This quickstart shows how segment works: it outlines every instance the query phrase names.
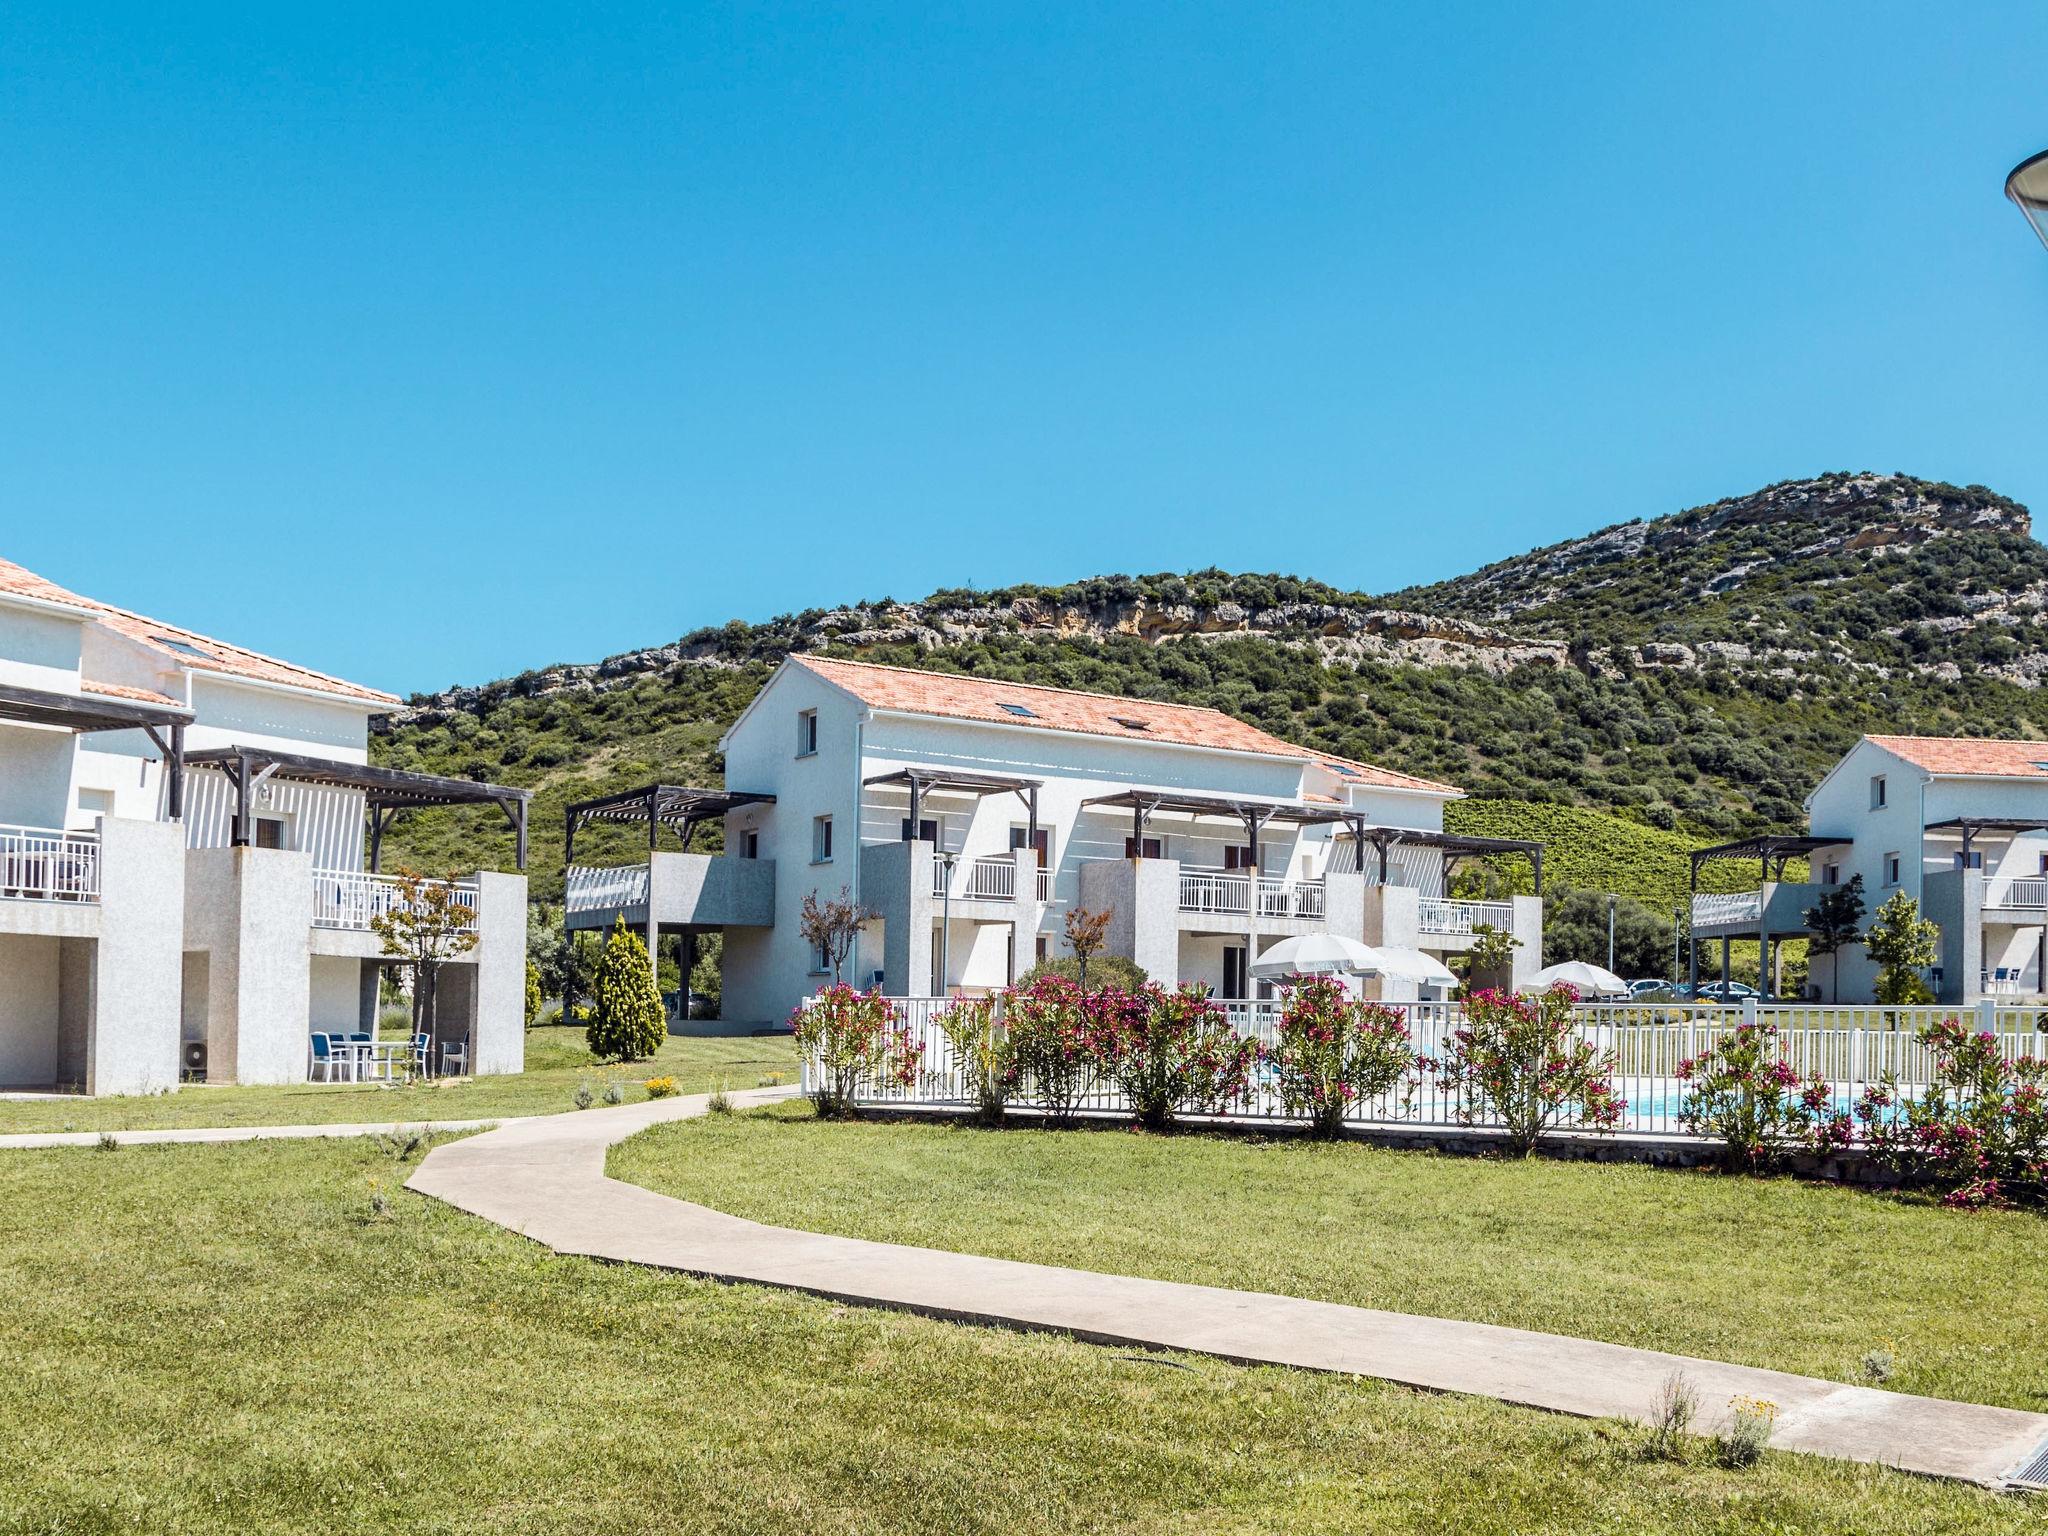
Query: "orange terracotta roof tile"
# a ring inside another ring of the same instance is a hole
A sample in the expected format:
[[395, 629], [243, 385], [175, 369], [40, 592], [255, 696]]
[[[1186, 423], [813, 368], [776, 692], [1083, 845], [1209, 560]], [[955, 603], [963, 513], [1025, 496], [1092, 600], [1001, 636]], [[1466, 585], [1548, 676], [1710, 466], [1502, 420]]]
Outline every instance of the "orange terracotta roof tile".
[[2048, 741], [1870, 735], [1865, 738], [1929, 773], [1940, 776], [2048, 778]]
[[1345, 760], [1283, 740], [1217, 709], [816, 656], [796, 656], [791, 659], [875, 708], [986, 723], [1066, 731], [1130, 740], [1153, 741], [1330, 764], [1345, 778], [1380, 787], [1416, 788], [1456, 796], [1456, 788]]
[[82, 692], [100, 696], [118, 698], [167, 706], [173, 708], [186, 708], [179, 701], [157, 691], [131, 686], [88, 680], [82, 680], [80, 685]]
[[305, 689], [378, 704], [398, 704], [396, 696], [368, 688], [72, 593], [12, 562], [0, 558], [0, 591], [76, 607], [98, 622], [146, 646], [183, 667]]

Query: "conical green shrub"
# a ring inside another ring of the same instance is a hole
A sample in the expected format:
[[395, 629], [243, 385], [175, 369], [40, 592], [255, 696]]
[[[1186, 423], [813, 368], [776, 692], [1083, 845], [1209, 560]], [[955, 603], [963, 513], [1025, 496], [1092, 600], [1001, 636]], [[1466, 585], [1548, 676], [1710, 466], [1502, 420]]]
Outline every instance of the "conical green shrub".
[[666, 1019], [646, 945], [638, 935], [627, 928], [621, 916], [606, 942], [593, 983], [594, 1011], [586, 1035], [591, 1052], [601, 1060], [641, 1060], [654, 1056], [666, 1034]]

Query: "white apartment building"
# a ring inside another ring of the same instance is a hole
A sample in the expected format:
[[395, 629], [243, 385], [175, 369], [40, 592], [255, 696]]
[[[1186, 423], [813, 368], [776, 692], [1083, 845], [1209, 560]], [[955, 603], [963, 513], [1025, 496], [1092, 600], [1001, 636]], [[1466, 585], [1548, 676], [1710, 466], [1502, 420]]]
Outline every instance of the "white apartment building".
[[[311, 1033], [374, 1030], [381, 956], [369, 919], [401, 898], [380, 868], [382, 836], [395, 816], [415, 806], [495, 803], [514, 821], [523, 869], [527, 791], [371, 767], [367, 725], [396, 698], [80, 596], [0, 559], [0, 1088], [125, 1093], [169, 1090], [184, 1080], [275, 1084], [306, 1080]], [[435, 1019], [435, 1051], [478, 1072], [520, 1071], [523, 1061], [525, 876], [484, 872], [456, 883], [457, 900], [473, 912], [478, 945], [445, 969]]]
[[[1459, 858], [1514, 852], [1541, 862], [1536, 844], [1446, 835], [1442, 809], [1460, 790], [1291, 744], [1217, 710], [802, 655], [786, 660], [723, 738], [727, 789], [655, 785], [569, 808], [568, 924], [603, 929], [620, 916], [647, 933], [723, 934], [723, 1016], [736, 1025], [778, 1022], [831, 976], [799, 929], [804, 898], [849, 892], [872, 916], [845, 977], [899, 996], [973, 994], [1004, 986], [1042, 957], [1065, 953], [1064, 916], [1076, 906], [1112, 914], [1107, 949], [1137, 961], [1156, 981], [1204, 983], [1225, 999], [1257, 995], [1249, 968], [1263, 950], [1288, 935], [1329, 931], [1363, 939], [1405, 967], [1379, 983], [1387, 998], [1431, 996], [1449, 980], [1441, 956], [1468, 947], [1481, 924], [1512, 932], [1520, 941], [1509, 982], [1541, 968], [1541, 898], [1475, 902], [1447, 898], [1446, 874]], [[647, 833], [646, 861], [610, 866], [576, 863], [575, 837], [592, 822], [632, 822]], [[693, 829], [714, 818], [724, 824], [724, 855], [687, 852]], [[660, 848], [664, 827], [680, 836], [685, 852]]]
[[[1762, 875], [1756, 892], [1693, 896], [1695, 968], [1712, 962], [1700, 949], [1735, 939], [1760, 940], [1773, 951], [1785, 939], [1807, 935], [1805, 916], [1826, 889], [1862, 876], [1867, 922], [1893, 893], [1903, 890], [1941, 930], [1939, 961], [1926, 978], [1942, 1003], [1969, 1004], [1986, 997], [2044, 996], [2044, 947], [2048, 947], [2048, 742], [1866, 735], [1850, 749], [1807, 798], [1808, 833], [1746, 839], [1696, 854], [1695, 871], [1709, 859], [1757, 859]], [[1809, 966], [1809, 990], [1847, 1002], [1871, 1000], [1877, 969], [1858, 943], [1832, 957], [1816, 957]], [[1796, 857], [1808, 860], [1809, 880], [1784, 882], [1785, 866]]]

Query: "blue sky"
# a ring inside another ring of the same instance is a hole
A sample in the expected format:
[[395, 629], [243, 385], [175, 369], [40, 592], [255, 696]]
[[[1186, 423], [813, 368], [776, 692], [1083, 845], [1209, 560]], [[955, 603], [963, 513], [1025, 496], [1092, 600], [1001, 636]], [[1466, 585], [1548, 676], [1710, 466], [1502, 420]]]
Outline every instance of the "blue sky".
[[2048, 141], [2048, 8], [2037, 5], [687, 7], [165, 8], [175, 15], [15, 2], [0, 18], [0, 552], [79, 589], [380, 686], [419, 690], [667, 640], [697, 625], [867, 597], [1132, 570], [1283, 569], [1383, 592], [1595, 528], [1830, 468], [1897, 469], [1995, 487], [2048, 511], [2042, 408], [2048, 363], [2048, 256], [1999, 192], [2007, 168]]

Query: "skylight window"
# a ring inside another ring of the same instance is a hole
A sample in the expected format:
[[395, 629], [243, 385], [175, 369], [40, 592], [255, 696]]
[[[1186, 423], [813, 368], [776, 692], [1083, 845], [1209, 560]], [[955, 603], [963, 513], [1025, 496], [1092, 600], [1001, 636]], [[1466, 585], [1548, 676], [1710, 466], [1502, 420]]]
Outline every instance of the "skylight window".
[[1145, 731], [1149, 729], [1149, 723], [1144, 720], [1132, 717], [1122, 716], [1113, 716], [1113, 722], [1126, 729], [1136, 731]]
[[1358, 771], [1354, 768], [1347, 765], [1332, 762], [1325, 765], [1339, 775], [1349, 778], [1355, 778], [1359, 777]]
[[152, 641], [173, 651], [201, 659], [214, 660], [209, 654], [188, 642], [162, 635], [152, 635]]
[[1037, 718], [1035, 712], [1028, 707], [1021, 704], [1011, 703], [1002, 703], [998, 706], [1006, 712], [1014, 716], [1025, 718]]

